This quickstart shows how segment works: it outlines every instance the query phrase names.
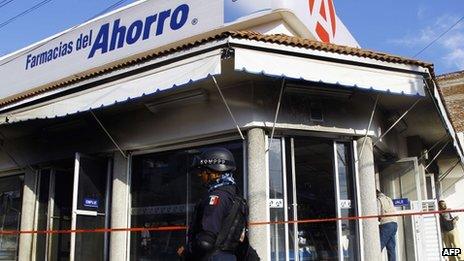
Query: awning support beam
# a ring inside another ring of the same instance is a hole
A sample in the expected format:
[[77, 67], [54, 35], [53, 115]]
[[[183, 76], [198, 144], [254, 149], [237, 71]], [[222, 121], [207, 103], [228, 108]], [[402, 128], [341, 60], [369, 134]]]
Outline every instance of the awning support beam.
[[[445, 193], [459, 181], [464, 178], [464, 176], [462, 176], [457, 179], [457, 180], [452, 183], [445, 189], [441, 191], [441, 194], [443, 194]], [[457, 165], [461, 166], [462, 171], [464, 171], [464, 168], [461, 160], [460, 159], [459, 155], [458, 158], [458, 163], [460, 164], [458, 164], [451, 169], [447, 175], [452, 172]], [[439, 182], [440, 182], [446, 177], [444, 176], [441, 180], [439, 177]]]
[[94, 113], [92, 109], [90, 109], [90, 112], [100, 126], [107, 135], [112, 142], [120, 152], [125, 159], [128, 159], [128, 157], [118, 144], [111, 135], [108, 131], [104, 126], [102, 123]]
[[279, 97], [276, 110], [275, 113], [272, 130], [271, 133], [269, 148], [271, 147], [272, 142], [275, 130], [275, 128], [279, 113], [281, 104], [281, 100], [283, 95], [283, 93], [285, 86], [285, 84], [286, 82], [284, 77], [282, 80], [282, 82]]
[[367, 129], [366, 130], [366, 131], [363, 142], [360, 152], [358, 156], [358, 160], [362, 156], [366, 141], [367, 141], [366, 139], [370, 130], [372, 122], [373, 122], [374, 115], [376, 110], [379, 98], [379, 94], [377, 94], [376, 98], [371, 114]]
[[236, 127], [240, 135], [242, 140], [246, 140], [245, 139], [241, 130], [230, 108], [220, 88], [214, 75], [211, 75], [215, 85], [227, 109], [230, 116], [235, 124]]
[[455, 164], [449, 168], [442, 174], [438, 177], [438, 181], [440, 182], [453, 171], [460, 162], [460, 161], [459, 157]]
[[446, 134], [441, 138], [434, 144], [421, 155], [418, 160], [422, 160], [427, 154], [429, 152], [434, 149], [437, 145], [441, 143], [441, 141], [443, 141], [447, 136]]
[[429, 163], [425, 166], [425, 170], [427, 170], [427, 169], [435, 160], [442, 152], [449, 143], [450, 141], [448, 140], [437, 153]]
[[416, 105], [422, 100], [420, 99], [419, 99], [411, 105], [409, 109], [404, 112], [391, 126], [387, 131], [383, 133], [373, 145], [374, 146], [379, 142], [381, 141], [383, 137], [384, 137], [400, 122], [415, 106]]

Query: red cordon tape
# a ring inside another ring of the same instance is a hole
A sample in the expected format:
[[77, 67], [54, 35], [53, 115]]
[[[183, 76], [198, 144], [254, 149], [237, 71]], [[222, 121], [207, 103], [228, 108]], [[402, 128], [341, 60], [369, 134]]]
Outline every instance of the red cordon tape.
[[[0, 235], [34, 234], [59, 234], [82, 233], [98, 233], [121, 232], [131, 232], [154, 231], [160, 232], [167, 231], [182, 231], [187, 229], [187, 226], [163, 226], [161, 227], [153, 227], [147, 228], [143, 227], [135, 228], [111, 228], [89, 229], [63, 230], [34, 230], [28, 231], [6, 230], [0, 231]], [[311, 223], [332, 222], [342, 220], [351, 220], [368, 219], [388, 217], [400, 217], [418, 215], [431, 215], [443, 213], [447, 213], [464, 212], [464, 209], [456, 209], [454, 210], [433, 211], [417, 212], [408, 212], [384, 215], [376, 215], [358, 216], [334, 218], [312, 219], [285, 221], [250, 222], [248, 226], [271, 225], [288, 224]]]
[[303, 223], [309, 223], [330, 222], [342, 220], [347, 220], [370, 219], [374, 218], [393, 217], [403, 216], [422, 215], [431, 215], [436, 214], [445, 213], [464, 212], [464, 209], [456, 209], [454, 210], [433, 211], [417, 212], [408, 212], [392, 214], [382, 215], [375, 215], [359, 216], [347, 217], [333, 218], [315, 219], [311, 219], [291, 221], [281, 221], [259, 222], [253, 222], [249, 223], [250, 226], [259, 225], [276, 224], [280, 224]]
[[4, 235], [27, 234], [58, 234], [81, 233], [97, 233], [120, 232], [130, 232], [153, 231], [176, 231], [185, 230], [188, 228], [185, 226], [164, 226], [162, 227], [153, 227], [147, 228], [143, 227], [139, 228], [110, 228], [88, 229], [64, 230], [39, 230], [21, 231], [9, 230], [0, 231], [0, 235]]

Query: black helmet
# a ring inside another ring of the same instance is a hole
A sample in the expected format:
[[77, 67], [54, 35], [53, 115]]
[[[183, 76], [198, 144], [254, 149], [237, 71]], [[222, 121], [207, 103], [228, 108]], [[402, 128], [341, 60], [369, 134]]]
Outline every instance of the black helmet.
[[195, 168], [207, 168], [214, 171], [223, 172], [230, 172], [236, 170], [236, 166], [234, 158], [232, 153], [228, 150], [224, 148], [210, 148], [203, 151], [198, 157], [197, 155], [193, 164]]

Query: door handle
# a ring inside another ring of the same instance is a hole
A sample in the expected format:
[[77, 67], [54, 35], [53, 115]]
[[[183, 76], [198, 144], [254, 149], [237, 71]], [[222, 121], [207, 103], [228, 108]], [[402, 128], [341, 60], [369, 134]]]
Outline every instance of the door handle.
[[98, 212], [97, 211], [81, 210], [76, 210], [73, 212], [77, 215], [92, 216], [97, 216], [98, 214]]
[[67, 216], [51, 216], [52, 219], [67, 220], [71, 220], [71, 217]]

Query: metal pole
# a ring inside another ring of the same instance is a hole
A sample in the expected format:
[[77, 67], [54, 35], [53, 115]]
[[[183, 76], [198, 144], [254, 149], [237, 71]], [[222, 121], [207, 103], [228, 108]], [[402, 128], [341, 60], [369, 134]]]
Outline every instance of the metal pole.
[[425, 168], [426, 171], [427, 169], [433, 162], [441, 153], [443, 151], [450, 141], [448, 140], [444, 145], [433, 158]]
[[364, 137], [363, 143], [361, 148], [360, 153], [358, 156], [358, 160], [361, 157], [365, 146], [366, 140], [367, 137], [370, 130], [373, 119], [376, 109], [379, 97], [379, 94], [377, 94], [373, 109], [372, 110], [369, 122], [368, 127], [366, 131], [366, 133]]
[[104, 126], [94, 113], [92, 109], [90, 109], [90, 112], [93, 116], [100, 126], [104, 131], [110, 139], [120, 152], [126, 160], [128, 157], [124, 152], [113, 138], [111, 135]]
[[245, 139], [236, 120], [232, 113], [232, 112], [229, 106], [228, 105], [226, 100], [220, 88], [214, 75], [212, 75], [212, 80], [213, 78], [214, 83], [217, 88], [220, 95], [229, 113], [229, 114], [234, 122], [238, 131], [240, 135], [242, 140], [246, 140]]
[[283, 78], [280, 92], [277, 106], [274, 118], [273, 126], [272, 128], [270, 140], [269, 149], [270, 149], [273, 139], [275, 128], [276, 123], [280, 109], [281, 101], [283, 95], [283, 91], [285, 86], [285, 78]]
[[438, 177], [439, 180], [437, 181], [441, 182], [445, 177], [446, 179], [447, 174], [448, 176], [450, 172], [451, 173], [460, 162], [460, 159], [458, 159], [454, 165], [446, 170], [443, 174]]
[[[433, 145], [428, 149], [426, 151], [427, 153], [435, 148], [441, 141], [445, 139], [447, 135], [446, 134], [441, 138]], [[425, 157], [426, 154], [425, 153], [423, 154], [419, 157], [419, 161], [420, 160], [424, 157]]]
[[382, 134], [380, 138], [373, 144], [373, 147], [386, 135], [404, 118], [413, 108], [421, 99], [418, 99], [413, 105], [398, 118], [386, 132]]
[[[113, 163], [111, 159], [108, 159], [107, 166], [106, 180], [105, 199], [105, 212], [104, 221], [105, 225], [104, 225], [106, 229], [110, 228], [110, 215], [111, 209], [110, 211], [111, 201], [112, 179], [112, 175]], [[110, 235], [107, 231], [104, 234], [104, 247], [103, 252], [104, 250], [104, 256], [103, 260], [108, 261], [109, 259], [109, 253]]]

